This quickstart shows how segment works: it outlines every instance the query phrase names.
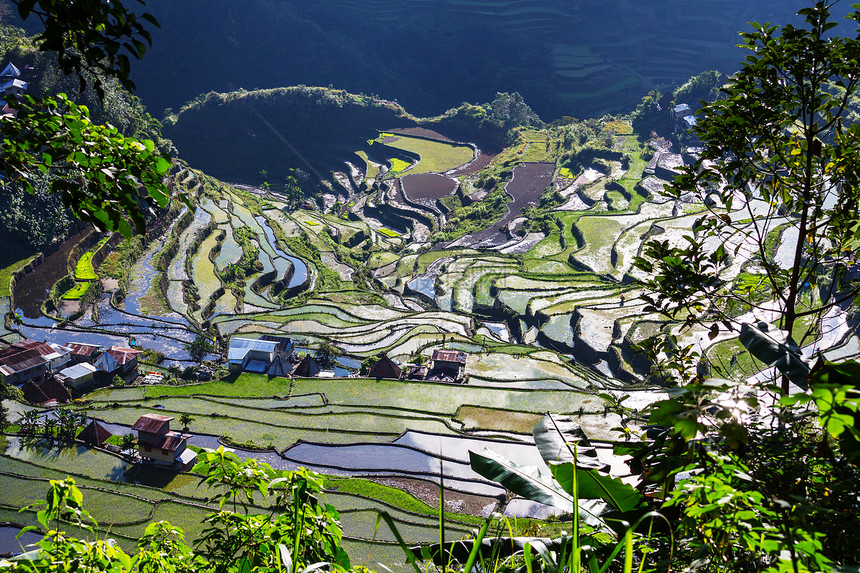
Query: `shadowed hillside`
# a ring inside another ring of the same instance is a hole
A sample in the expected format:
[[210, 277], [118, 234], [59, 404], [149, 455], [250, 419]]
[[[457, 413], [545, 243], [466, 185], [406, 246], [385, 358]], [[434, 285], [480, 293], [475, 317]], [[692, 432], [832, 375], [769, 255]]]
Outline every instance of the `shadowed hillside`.
[[155, 113], [167, 107], [177, 108], [200, 93], [298, 85], [331, 85], [356, 93], [373, 93], [397, 100], [413, 113], [429, 117], [466, 101], [491, 101], [496, 91], [519, 92], [545, 121], [564, 115], [583, 117], [630, 110], [651, 87], [673, 85], [706, 68], [734, 72], [743, 53], [735, 47], [738, 32], [749, 20], [790, 22], [801, 0], [764, 0], [752, 3], [737, 0], [658, 0], [646, 3], [621, 0], [608, 2], [548, 0], [503, 0], [489, 3], [476, 0], [318, 0], [310, 3], [293, 0], [248, 0], [240, 3], [227, 0], [150, 0], [147, 7], [157, 16], [163, 29], [154, 32], [152, 50], [135, 69], [140, 96]]
[[223, 180], [259, 184], [259, 171], [268, 170], [271, 181], [283, 181], [292, 166], [325, 178], [330, 171], [343, 168], [343, 161], [350, 158], [355, 151], [367, 145], [366, 139], [377, 136], [376, 129], [411, 126], [416, 124], [399, 105], [391, 102], [324, 88], [294, 87], [252, 92], [236, 92], [228, 94], [211, 93], [181, 111], [175, 121], [168, 121], [164, 130], [174, 138], [183, 158], [191, 164]]

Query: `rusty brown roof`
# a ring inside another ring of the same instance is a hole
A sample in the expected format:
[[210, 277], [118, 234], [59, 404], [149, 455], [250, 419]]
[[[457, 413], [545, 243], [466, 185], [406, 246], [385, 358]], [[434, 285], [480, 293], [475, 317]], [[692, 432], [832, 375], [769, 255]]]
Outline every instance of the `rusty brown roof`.
[[34, 340], [27, 339], [11, 344], [12, 348], [29, 349], [34, 350], [43, 356], [53, 354], [56, 352], [50, 345], [44, 342], [39, 342]]
[[150, 413], [144, 415], [139, 418], [132, 428], [133, 430], [140, 431], [147, 433], [158, 433], [166, 424], [169, 428], [169, 422], [175, 418], [159, 414]]
[[12, 346], [0, 351], [0, 365], [3, 365], [9, 373], [20, 372], [39, 365], [46, 364], [44, 357], [36, 350], [29, 348], [23, 348]]
[[72, 342], [65, 345], [70, 348], [73, 354], [83, 356], [90, 356], [99, 349], [99, 345]]
[[121, 365], [123, 365], [138, 357], [141, 353], [141, 351], [125, 347], [113, 346], [106, 352], [111, 356]]
[[157, 446], [163, 450], [171, 451], [175, 451], [186, 442], [188, 436], [178, 432], [172, 431], [167, 433], [161, 443]]
[[462, 364], [466, 364], [467, 355], [465, 352], [452, 350], [437, 350], [439, 349], [433, 351], [432, 359], [433, 361], [454, 362]]

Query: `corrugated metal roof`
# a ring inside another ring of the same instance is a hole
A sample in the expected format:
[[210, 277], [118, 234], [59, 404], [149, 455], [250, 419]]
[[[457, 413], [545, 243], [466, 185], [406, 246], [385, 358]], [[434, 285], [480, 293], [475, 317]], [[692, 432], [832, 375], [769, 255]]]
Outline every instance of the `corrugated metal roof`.
[[246, 365], [245, 369], [247, 372], [258, 373], [265, 373], [269, 365], [266, 361], [258, 360], [252, 360]]
[[55, 349], [45, 342], [40, 342], [33, 340], [26, 339], [12, 344], [11, 346], [17, 348], [34, 350], [43, 356], [49, 356], [56, 353]]
[[27, 370], [38, 366], [47, 364], [47, 362], [41, 354], [35, 350], [30, 348], [21, 348], [14, 345], [1, 351], [0, 352], [0, 365], [4, 366], [0, 370], [6, 375]]
[[98, 345], [71, 342], [66, 345], [71, 351], [74, 354], [82, 356], [90, 356], [100, 348]]
[[71, 379], [79, 379], [89, 375], [94, 374], [97, 370], [93, 365], [85, 362], [68, 367], [62, 370], [58, 373], [61, 375]]
[[113, 346], [106, 352], [116, 360], [119, 365], [124, 365], [138, 357], [141, 353], [141, 351], [125, 347]]
[[134, 430], [149, 433], [158, 433], [166, 423], [169, 427], [169, 422], [174, 419], [173, 417], [157, 414], [150, 413], [144, 415], [139, 418], [132, 428]]
[[452, 350], [434, 350], [432, 357], [432, 361], [453, 362], [465, 364], [467, 359], [467, 355], [465, 352]]
[[19, 77], [21, 74], [19, 69], [11, 62], [9, 62], [0, 73], [0, 77]]
[[175, 451], [187, 441], [187, 436], [178, 432], [170, 431], [165, 436], [164, 440], [157, 446], [163, 450], [171, 451]]
[[268, 341], [257, 339], [252, 339], [237, 337], [230, 339], [230, 345], [228, 351], [228, 360], [232, 361], [237, 360], [244, 360], [244, 357], [252, 350], [269, 353], [272, 353], [278, 346], [277, 342]]

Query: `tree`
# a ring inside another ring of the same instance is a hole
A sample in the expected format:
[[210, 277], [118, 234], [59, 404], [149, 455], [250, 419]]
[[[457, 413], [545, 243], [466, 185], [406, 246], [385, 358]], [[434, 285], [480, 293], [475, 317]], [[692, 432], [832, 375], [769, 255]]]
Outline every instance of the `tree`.
[[192, 422], [196, 419], [188, 413], [182, 413], [179, 418], [180, 422], [183, 426], [184, 431], [187, 431]]
[[35, 435], [36, 429], [38, 427], [41, 418], [39, 412], [35, 410], [26, 410], [18, 421], [23, 433], [31, 435]]
[[[134, 226], [139, 232], [145, 228], [146, 216], [153, 208], [166, 206], [170, 195], [163, 179], [171, 164], [170, 158], [156, 150], [153, 141], [123, 137], [114, 126], [93, 124], [86, 107], [77, 105], [62, 93], [37, 99], [27, 96], [8, 102], [18, 111], [0, 124], [4, 140], [0, 156], [0, 170], [13, 185], [31, 194], [46, 190], [59, 195], [64, 206], [80, 219], [91, 223], [100, 230], [119, 231], [129, 237]], [[130, 58], [142, 57], [151, 38], [143, 22], [158, 26], [155, 20], [148, 12], [138, 16], [126, 8], [120, 0], [86, 0], [71, 2], [64, 0], [15, 0], [22, 19], [35, 15], [45, 27], [36, 38], [42, 51], [56, 51], [60, 70], [77, 74], [81, 92], [90, 81], [100, 99], [104, 99], [106, 82], [115, 80], [130, 91], [135, 87], [130, 78]]]
[[[736, 331], [742, 323], [774, 322], [788, 345], [798, 347], [811, 339], [826, 312], [851, 302], [859, 288], [846, 279], [846, 267], [854, 264], [860, 233], [860, 125], [846, 123], [847, 107], [860, 82], [860, 40], [832, 35], [836, 23], [829, 20], [833, 0], [821, 0], [798, 13], [805, 18], [805, 28], [754, 25], [755, 31], [741, 34], [749, 54], [741, 70], [721, 89], [722, 97], [701, 109], [694, 132], [705, 146], [700, 158], [678, 178], [668, 191], [673, 199], [694, 195], [707, 209], [683, 244], [657, 238], [649, 242], [635, 265], [650, 276], [643, 283], [659, 295], [646, 297], [652, 309], [683, 321], [685, 325], [706, 325], [713, 339], [723, 330]], [[788, 393], [788, 377], [782, 378], [782, 393]], [[759, 328], [748, 324], [746, 330], [757, 336]], [[854, 11], [849, 18], [860, 21], [860, 13]]]
[[342, 355], [342, 351], [336, 346], [324, 340], [319, 346], [315, 353], [314, 358], [322, 368], [331, 368], [336, 363], [336, 358]]
[[[860, 517], [843, 500], [857, 498], [860, 451], [860, 364], [818, 361], [812, 366], [801, 358], [801, 345], [812, 337], [824, 314], [851, 306], [859, 288], [846, 278], [846, 267], [854, 264], [860, 223], [860, 125], [848, 123], [848, 107], [860, 80], [860, 38], [835, 37], [829, 14], [834, 2], [822, 0], [798, 13], [806, 20], [803, 28], [754, 25], [755, 31], [741, 35], [750, 52], [741, 70], [722, 88], [722, 98], [703, 107], [695, 132], [705, 146], [700, 159], [677, 179], [670, 192], [675, 199], [692, 194], [706, 209], [682, 245], [669, 239], [650, 240], [636, 266], [650, 276], [644, 279], [649, 307], [689, 326], [706, 326], [712, 338], [727, 330], [738, 331], [744, 347], [783, 374], [780, 386], [754, 392], [745, 384], [705, 377], [697, 368], [697, 352], [671, 335], [650, 345], [651, 351], [662, 351], [666, 366], [682, 386], [645, 412], [655, 439], [618, 448], [615, 452], [631, 454], [644, 467], [643, 478], [662, 485], [664, 511], [676, 512], [675, 533], [704, 571], [822, 571], [858, 561]], [[789, 395], [789, 380], [797, 382], [804, 391]], [[857, 10], [849, 18], [860, 21]]]
[[136, 440], [135, 436], [131, 433], [127, 433], [122, 436], [121, 441], [121, 446], [122, 450], [127, 451], [133, 450]]
[[4, 404], [0, 400], [0, 433], [5, 432], [10, 424], [8, 417], [8, 410]]
[[185, 347], [191, 358], [196, 362], [201, 362], [206, 355], [213, 352], [214, 346], [212, 342], [202, 333], [197, 333], [194, 340], [186, 345]]

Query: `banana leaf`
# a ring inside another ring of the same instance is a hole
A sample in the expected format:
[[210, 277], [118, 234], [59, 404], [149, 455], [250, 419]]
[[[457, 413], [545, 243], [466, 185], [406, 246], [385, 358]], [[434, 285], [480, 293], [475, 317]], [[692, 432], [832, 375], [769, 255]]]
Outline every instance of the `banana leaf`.
[[569, 417], [547, 414], [533, 428], [534, 439], [542, 457], [547, 464], [554, 463], [572, 462], [576, 461], [577, 467], [607, 472], [610, 466], [598, 459], [597, 449], [592, 446], [580, 425], [573, 421]]
[[742, 324], [739, 340], [750, 353], [765, 364], [774, 367], [787, 377], [793, 383], [803, 389], [808, 389], [807, 378], [810, 371], [810, 366], [802, 354], [800, 346], [793, 340], [788, 332], [769, 327], [764, 322], [758, 325]]
[[568, 461], [560, 464], [555, 463], [549, 464], [555, 479], [564, 491], [571, 492], [573, 488], [573, 471], [576, 467], [578, 495], [579, 499], [599, 499], [607, 502], [614, 508], [623, 513], [638, 509], [644, 506], [644, 498], [642, 494], [630, 485], [608, 475], [602, 474], [596, 471], [578, 467]]
[[[488, 479], [499, 483], [512, 492], [524, 498], [546, 504], [572, 514], [575, 501], [574, 497], [563, 489], [550, 473], [546, 472], [535, 466], [522, 466], [489, 449], [485, 449], [478, 453], [469, 451], [472, 470]], [[598, 529], [606, 529], [606, 525], [599, 516], [608, 509], [607, 503], [598, 499], [580, 499], [578, 506], [581, 521]]]

